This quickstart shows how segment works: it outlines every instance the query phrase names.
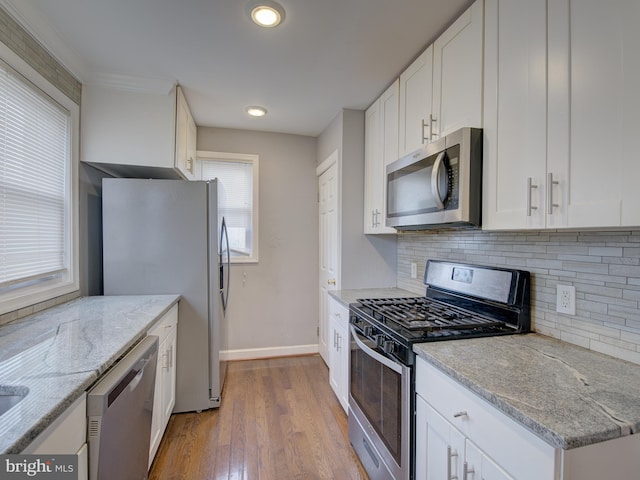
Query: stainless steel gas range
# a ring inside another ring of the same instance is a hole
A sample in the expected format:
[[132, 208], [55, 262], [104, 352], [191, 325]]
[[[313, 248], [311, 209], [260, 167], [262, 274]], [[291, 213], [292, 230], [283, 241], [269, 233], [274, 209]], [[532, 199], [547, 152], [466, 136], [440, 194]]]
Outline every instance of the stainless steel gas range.
[[350, 322], [351, 340], [350, 363], [349, 434], [351, 443], [372, 480], [406, 480], [413, 477], [414, 409], [414, 359], [413, 344], [434, 341], [443, 341], [477, 337], [525, 333], [530, 331], [530, 312], [529, 308], [530, 274], [526, 271], [440, 261], [428, 260], [425, 272], [426, 295], [422, 298], [362, 299], [350, 305]]

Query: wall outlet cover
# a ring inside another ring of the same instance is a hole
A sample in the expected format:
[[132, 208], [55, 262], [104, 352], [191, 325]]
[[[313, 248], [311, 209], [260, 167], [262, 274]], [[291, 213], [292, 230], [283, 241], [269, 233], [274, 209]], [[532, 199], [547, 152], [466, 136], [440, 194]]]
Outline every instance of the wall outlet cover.
[[557, 285], [557, 301], [556, 310], [558, 313], [562, 313], [571, 315], [575, 315], [576, 311], [575, 298], [575, 287], [566, 285]]
[[411, 278], [417, 278], [417, 264], [415, 263], [411, 263]]

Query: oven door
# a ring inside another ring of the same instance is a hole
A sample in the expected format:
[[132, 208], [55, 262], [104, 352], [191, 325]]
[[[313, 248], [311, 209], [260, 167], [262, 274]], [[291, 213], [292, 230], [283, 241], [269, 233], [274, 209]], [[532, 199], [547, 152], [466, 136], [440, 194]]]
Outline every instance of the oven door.
[[411, 369], [391, 359], [380, 352], [375, 343], [363, 336], [351, 325], [350, 375], [349, 432], [350, 440], [368, 474], [372, 480], [384, 479], [407, 480], [410, 475], [410, 393]]

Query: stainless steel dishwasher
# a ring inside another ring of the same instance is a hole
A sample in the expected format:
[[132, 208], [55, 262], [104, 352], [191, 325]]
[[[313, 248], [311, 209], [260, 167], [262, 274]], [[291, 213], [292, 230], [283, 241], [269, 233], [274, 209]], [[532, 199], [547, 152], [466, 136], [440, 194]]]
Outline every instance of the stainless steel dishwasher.
[[146, 480], [148, 476], [148, 462], [158, 343], [158, 336], [150, 336], [145, 338], [126, 355], [89, 391], [87, 400], [89, 465], [89, 480]]

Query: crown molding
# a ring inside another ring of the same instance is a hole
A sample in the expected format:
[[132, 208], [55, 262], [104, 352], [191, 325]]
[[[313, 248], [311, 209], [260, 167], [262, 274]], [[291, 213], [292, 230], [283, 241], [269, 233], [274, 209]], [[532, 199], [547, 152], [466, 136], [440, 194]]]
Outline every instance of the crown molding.
[[106, 73], [93, 73], [88, 75], [86, 83], [90, 85], [95, 85], [120, 90], [137, 93], [160, 94], [164, 95], [170, 93], [177, 83], [175, 80], [139, 77], [126, 75]]
[[46, 17], [38, 10], [27, 3], [19, 0], [0, 0], [0, 6], [16, 21], [62, 65], [74, 76], [81, 82], [85, 81], [87, 69], [79, 55], [73, 51], [57, 32], [50, 25]]

